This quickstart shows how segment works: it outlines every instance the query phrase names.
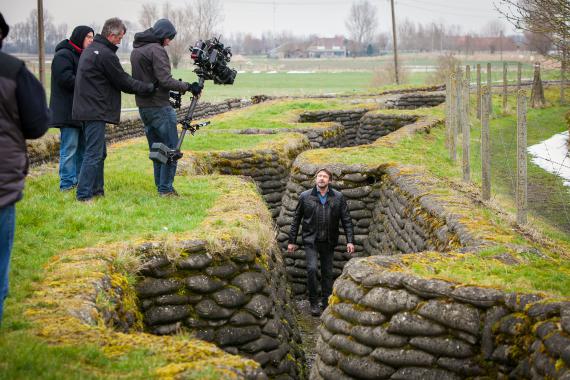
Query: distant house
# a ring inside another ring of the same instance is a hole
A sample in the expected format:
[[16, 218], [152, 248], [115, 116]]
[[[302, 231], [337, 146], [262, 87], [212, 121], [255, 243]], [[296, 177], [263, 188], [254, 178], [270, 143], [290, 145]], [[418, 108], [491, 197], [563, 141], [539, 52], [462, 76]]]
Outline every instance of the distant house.
[[344, 57], [348, 56], [347, 43], [346, 39], [342, 36], [336, 36], [332, 38], [319, 38], [315, 39], [307, 49], [308, 56], [311, 58], [340, 57]]
[[503, 51], [516, 51], [520, 49], [520, 43], [513, 38], [508, 36], [500, 37], [486, 37], [472, 36], [466, 35], [468, 36], [456, 36], [448, 37], [447, 43], [451, 49], [470, 51], [489, 51], [492, 53], [502, 50]]

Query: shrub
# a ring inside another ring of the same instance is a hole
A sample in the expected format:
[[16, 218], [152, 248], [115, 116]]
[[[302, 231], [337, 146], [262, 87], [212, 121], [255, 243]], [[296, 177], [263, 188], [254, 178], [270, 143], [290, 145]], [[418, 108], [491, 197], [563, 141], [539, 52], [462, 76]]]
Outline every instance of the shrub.
[[[380, 87], [382, 86], [396, 84], [395, 70], [395, 66], [393, 60], [390, 60], [379, 67], [375, 69], [374, 72], [372, 82], [372, 87]], [[401, 84], [406, 84], [409, 80], [409, 71], [405, 69], [402, 62], [398, 62], [399, 82]]]
[[451, 53], [446, 54], [438, 57], [436, 71], [429, 75], [427, 79], [427, 83], [435, 85], [438, 84], [445, 84], [451, 72], [460, 65], [460, 61]]

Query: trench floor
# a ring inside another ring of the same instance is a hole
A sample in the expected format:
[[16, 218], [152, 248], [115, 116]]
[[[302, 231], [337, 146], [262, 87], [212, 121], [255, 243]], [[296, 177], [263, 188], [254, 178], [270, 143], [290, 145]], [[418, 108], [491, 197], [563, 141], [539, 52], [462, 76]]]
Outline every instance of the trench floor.
[[318, 333], [317, 329], [320, 324], [320, 317], [313, 317], [310, 313], [310, 305], [309, 301], [305, 299], [303, 300], [299, 299], [294, 301], [296, 314], [295, 316], [297, 320], [302, 338], [302, 348], [305, 354], [307, 373], [309, 373], [316, 355], [315, 345], [318, 337]]

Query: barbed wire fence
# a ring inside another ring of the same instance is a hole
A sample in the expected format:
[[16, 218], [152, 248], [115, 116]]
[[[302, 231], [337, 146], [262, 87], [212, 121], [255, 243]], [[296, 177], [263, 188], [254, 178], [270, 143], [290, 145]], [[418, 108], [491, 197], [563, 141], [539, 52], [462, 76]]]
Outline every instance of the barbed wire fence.
[[[550, 172], [555, 176], [559, 176], [563, 170], [570, 170], [570, 158], [567, 153], [562, 158], [544, 143], [541, 153], [529, 152], [527, 144], [529, 133], [528, 115], [529, 111], [529, 95], [527, 89], [528, 83], [522, 83], [523, 66], [519, 61], [515, 66], [504, 62], [498, 72], [502, 71], [500, 84], [493, 86], [491, 63], [487, 64], [483, 74], [480, 63], [476, 67], [476, 78], [474, 94], [474, 121], [478, 119], [481, 127], [479, 140], [476, 136], [471, 136], [473, 126], [471, 116], [471, 67], [457, 68], [449, 75], [446, 84], [446, 146], [449, 151], [449, 157], [452, 162], [456, 163], [459, 144], [462, 151], [461, 160], [463, 182], [468, 183], [472, 181], [472, 157], [472, 142], [480, 143], [480, 166], [482, 199], [488, 201], [499, 192], [491, 184], [500, 182], [502, 187], [507, 187], [516, 207], [516, 221], [518, 225], [528, 224], [528, 210], [540, 212], [544, 205], [540, 205], [541, 199], [547, 199], [551, 209], [558, 214], [554, 220], [563, 220], [563, 225], [557, 227], [566, 232], [570, 232], [570, 190], [567, 186], [549, 185], [543, 188], [540, 183], [532, 183], [540, 178], [529, 177], [529, 159], [542, 160], [551, 164]], [[503, 118], [512, 124], [512, 130], [495, 130], [501, 127], [492, 122], [495, 118]], [[560, 91], [560, 103], [564, 103], [564, 87], [566, 83], [562, 79]], [[540, 66], [535, 64], [534, 76], [540, 78]], [[540, 128], [540, 121], [534, 121], [529, 128]], [[514, 80], [509, 81], [510, 70], [517, 73]], [[482, 83], [482, 75], [486, 74], [486, 84]], [[536, 204], [529, 204], [529, 195]], [[492, 178], [492, 169], [495, 174], [500, 178]], [[539, 194], [545, 189], [549, 191], [545, 194]], [[534, 96], [535, 86], [530, 97]], [[494, 99], [496, 107], [492, 108]], [[532, 186], [529, 191], [529, 180]]]

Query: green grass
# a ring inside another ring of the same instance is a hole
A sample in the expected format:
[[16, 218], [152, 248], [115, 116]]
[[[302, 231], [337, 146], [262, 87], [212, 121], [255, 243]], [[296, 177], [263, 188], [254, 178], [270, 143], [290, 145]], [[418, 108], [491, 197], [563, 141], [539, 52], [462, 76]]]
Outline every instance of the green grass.
[[[428, 265], [423, 261], [411, 263], [411, 269], [418, 274], [471, 284], [475, 284], [485, 286], [498, 287], [506, 291], [531, 293], [540, 292], [552, 295], [566, 297], [570, 296], [570, 264], [567, 260], [560, 258], [541, 258], [531, 253], [526, 253], [515, 255], [503, 246], [497, 246], [474, 255], [464, 255], [460, 257], [455, 256], [451, 258], [439, 258], [435, 261], [430, 261]], [[517, 265], [507, 264], [499, 260], [503, 254], [509, 254], [518, 261]]]
[[252, 128], [259, 129], [271, 129], [288, 128], [292, 127], [291, 123], [296, 121], [296, 115], [301, 111], [307, 111], [329, 109], [340, 107], [352, 107], [349, 105], [342, 105], [340, 102], [332, 100], [325, 101], [321, 100], [298, 100], [294, 101], [287, 101], [269, 104], [263, 104], [234, 112], [228, 115], [221, 115], [213, 118], [211, 128], [217, 130], [235, 130]]
[[249, 149], [254, 147], [262, 143], [275, 139], [276, 135], [244, 135], [225, 133], [204, 133], [202, 134], [197, 134], [185, 140], [182, 147], [183, 150], [202, 151], [211, 151], [222, 150], [226, 151], [230, 150]]
[[126, 378], [146, 378], [147, 368], [156, 368], [156, 364], [146, 358], [143, 351], [131, 353], [110, 362], [97, 347], [89, 346], [67, 347], [49, 347], [27, 331], [30, 327], [23, 317], [24, 303], [34, 289], [34, 283], [42, 279], [44, 272], [44, 267], [50, 258], [64, 250], [139, 239], [162, 239], [173, 233], [180, 233], [191, 230], [200, 223], [221, 192], [215, 179], [201, 178], [189, 179], [179, 176], [174, 184], [181, 195], [177, 200], [157, 197], [147, 146], [143, 143], [110, 149], [106, 164], [106, 197], [97, 199], [93, 204], [85, 204], [75, 201], [73, 192], [62, 193], [58, 191], [58, 177], [55, 169], [27, 180], [24, 199], [16, 206], [17, 222], [16, 237], [12, 254], [10, 281], [12, 285], [10, 296], [6, 301], [3, 325], [0, 331], [0, 378], [12, 379], [27, 378], [57, 379], [88, 378], [106, 378], [120, 375]]

